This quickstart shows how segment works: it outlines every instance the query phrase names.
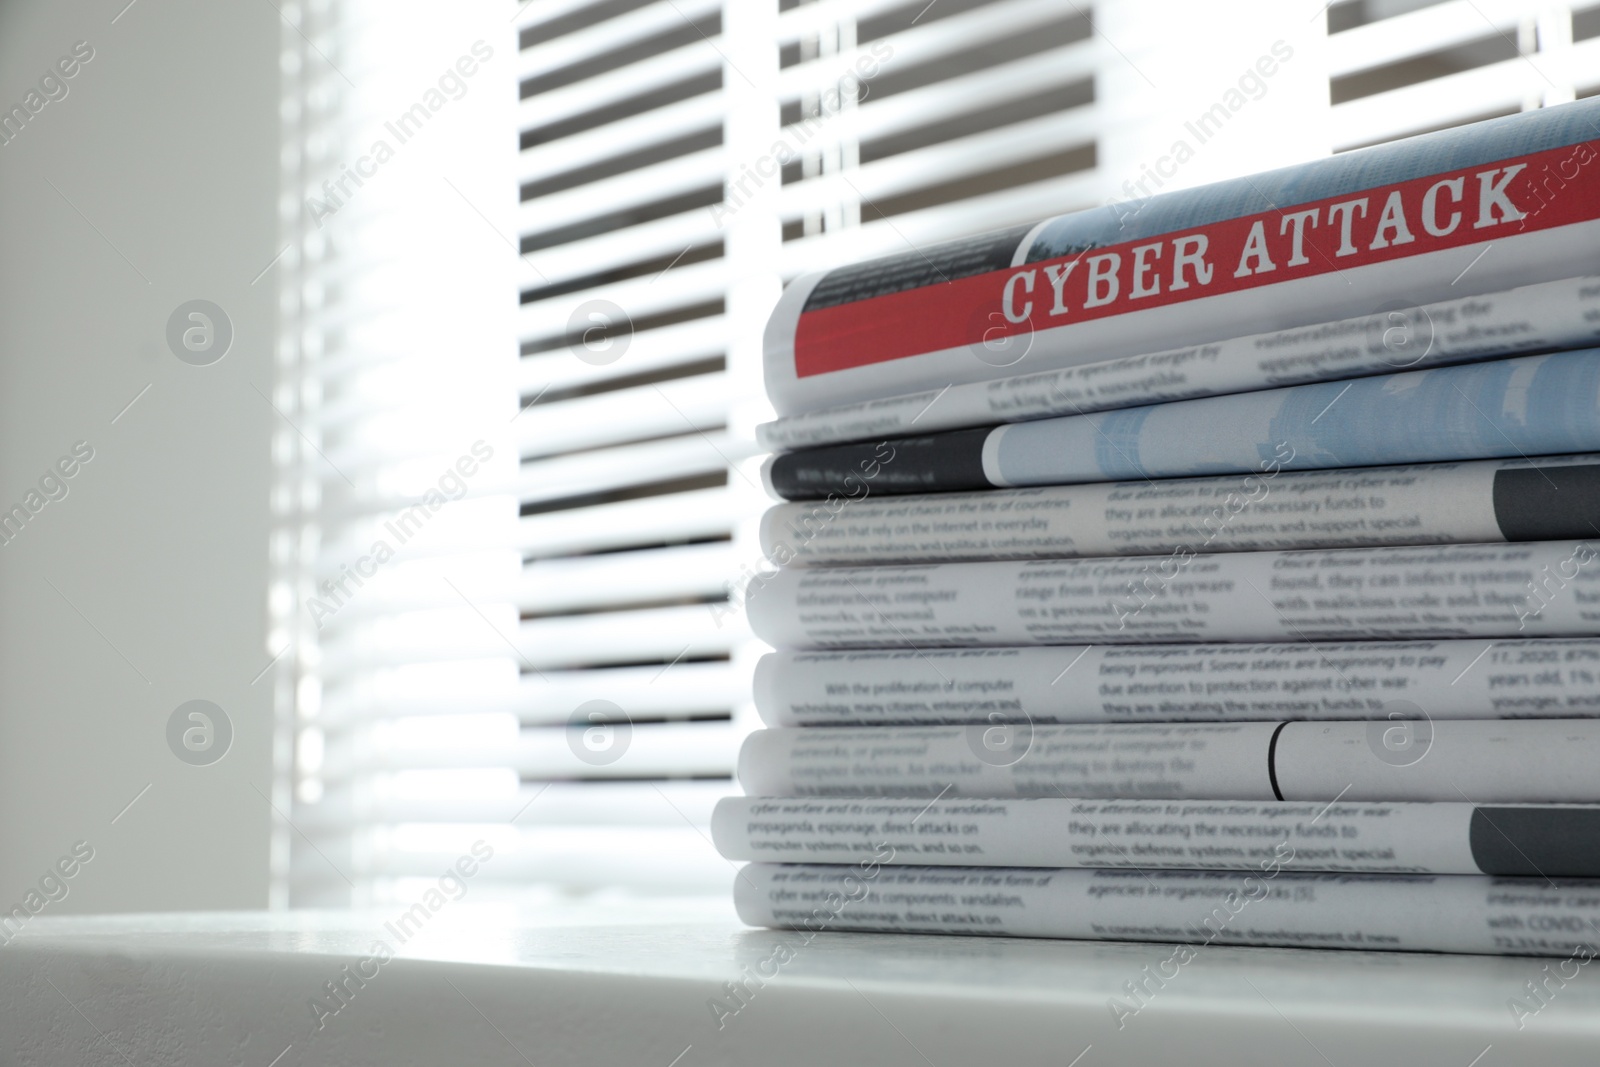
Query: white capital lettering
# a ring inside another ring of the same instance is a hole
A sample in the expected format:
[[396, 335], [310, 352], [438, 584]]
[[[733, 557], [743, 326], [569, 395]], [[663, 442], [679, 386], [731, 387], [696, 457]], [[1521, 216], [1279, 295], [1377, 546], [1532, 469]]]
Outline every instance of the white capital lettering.
[[[1268, 255], [1263, 223], [1258, 219], [1252, 226], [1248, 234], [1239, 264], [1233, 276], [1237, 278], [1275, 270], [1276, 266]], [[1256, 261], [1253, 268], [1247, 265], [1252, 258]]]
[[1002, 312], [1009, 323], [1018, 324], [1028, 321], [1034, 303], [1030, 300], [1026, 300], [1019, 311], [1016, 307], [1015, 301], [1016, 289], [1020, 282], [1024, 292], [1032, 293], [1035, 282], [1035, 272], [1030, 270], [1021, 272], [1010, 277], [1005, 284], [1002, 295]]
[[1303, 251], [1303, 235], [1308, 220], [1312, 229], [1317, 228], [1319, 209], [1308, 210], [1283, 214], [1280, 226], [1280, 237], [1292, 229], [1291, 256], [1286, 265], [1292, 267], [1306, 264], [1310, 261]]
[[1340, 257], [1353, 254], [1357, 251], [1351, 239], [1352, 219], [1358, 208], [1360, 217], [1365, 218], [1368, 212], [1368, 198], [1329, 205], [1328, 218], [1330, 224], [1336, 216], [1340, 218], [1341, 243], [1336, 253]]
[[1208, 246], [1208, 237], [1203, 233], [1173, 238], [1174, 249], [1173, 276], [1170, 289], [1176, 291], [1188, 288], [1190, 284], [1184, 277], [1184, 266], [1191, 266], [1196, 284], [1206, 285], [1211, 282], [1213, 269], [1204, 259]]
[[1065, 284], [1078, 262], [1076, 258], [1064, 264], [1054, 265], [1045, 265], [1043, 269], [1051, 286], [1054, 300], [1050, 313], [1053, 317], [1065, 314], [1070, 310], [1064, 299], [1064, 290]]
[[1133, 258], [1132, 281], [1130, 299], [1134, 299], [1159, 294], [1161, 287], [1159, 276], [1156, 276], [1151, 284], [1146, 284], [1145, 276], [1154, 272], [1153, 264], [1146, 263], [1146, 256], [1153, 251], [1155, 259], [1160, 259], [1162, 248], [1160, 243], [1136, 247], [1132, 249]]
[[1453, 202], [1460, 203], [1464, 192], [1464, 177], [1438, 181], [1426, 191], [1421, 202], [1421, 219], [1424, 230], [1431, 236], [1438, 237], [1447, 236], [1457, 228], [1461, 219], [1461, 211], [1452, 211], [1448, 225], [1441, 226], [1438, 222], [1437, 205], [1438, 192], [1442, 189], [1449, 189]]
[[1117, 253], [1107, 253], [1090, 257], [1088, 261], [1087, 295], [1084, 304], [1085, 308], [1102, 306], [1115, 300], [1119, 294], [1120, 284], [1117, 276], [1121, 263], [1121, 256]]
[[[1503, 222], [1521, 220], [1526, 214], [1518, 209], [1506, 195], [1505, 190], [1510, 181], [1525, 168], [1527, 164], [1517, 164], [1503, 170], [1495, 169], [1478, 173], [1479, 189], [1479, 216], [1473, 227], [1477, 230]], [[1503, 174], [1499, 181], [1494, 180], [1496, 174]], [[1497, 209], [1499, 213], [1499, 218], [1492, 217]]]
[[[1374, 237], [1369, 247], [1369, 251], [1389, 247], [1391, 243], [1395, 245], [1410, 243], [1415, 240], [1406, 223], [1403, 208], [1401, 194], [1397, 189], [1390, 193], [1377, 225]], [[1386, 231], [1393, 231], [1394, 235], [1392, 241], [1385, 236]]]

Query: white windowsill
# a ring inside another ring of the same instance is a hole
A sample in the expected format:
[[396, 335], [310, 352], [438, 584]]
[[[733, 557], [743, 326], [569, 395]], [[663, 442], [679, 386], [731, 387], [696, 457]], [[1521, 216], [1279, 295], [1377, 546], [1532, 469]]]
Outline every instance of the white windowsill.
[[366, 957], [400, 909], [369, 913], [206, 914], [34, 919], [0, 954], [0, 1062], [11, 1064], [234, 1064], [257, 1067], [315, 1064], [628, 1064], [687, 1067], [705, 1064], [1054, 1065], [1165, 1064], [1447, 1065], [1454, 1067], [1592, 1062], [1600, 1041], [1600, 972], [1585, 967], [1518, 1031], [1507, 1002], [1559, 961], [1206, 947], [1118, 1031], [1106, 1001], [1173, 952], [1171, 946], [824, 933], [805, 945], [719, 1029], [708, 1004], [748, 967], [768, 971], [780, 938], [798, 946], [798, 934], [742, 928], [724, 901], [615, 902], [531, 913], [454, 903], [434, 917], [318, 1032], [310, 1000], [348, 964]]

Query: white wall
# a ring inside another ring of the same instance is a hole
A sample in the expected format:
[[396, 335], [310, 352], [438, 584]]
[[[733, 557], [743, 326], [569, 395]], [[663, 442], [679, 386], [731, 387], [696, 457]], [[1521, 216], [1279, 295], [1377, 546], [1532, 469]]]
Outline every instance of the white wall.
[[[259, 907], [266, 903], [271, 722], [265, 649], [270, 405], [276, 279], [272, 271], [252, 284], [278, 251], [276, 215], [279, 16], [273, 4], [148, 0], [0, 0], [0, 107], [9, 110], [80, 40], [94, 55], [11, 142], [0, 146], [0, 511], [18, 502], [75, 442], [88, 441], [94, 456], [0, 553], [0, 911], [9, 911], [76, 841], [87, 840], [95, 854], [44, 912]], [[233, 746], [214, 766], [187, 766], [168, 749], [166, 721], [179, 704], [199, 697], [219, 704], [234, 724]], [[200, 297], [222, 306], [235, 328], [231, 350], [212, 366], [190, 366], [169, 352], [165, 324], [177, 305]]]

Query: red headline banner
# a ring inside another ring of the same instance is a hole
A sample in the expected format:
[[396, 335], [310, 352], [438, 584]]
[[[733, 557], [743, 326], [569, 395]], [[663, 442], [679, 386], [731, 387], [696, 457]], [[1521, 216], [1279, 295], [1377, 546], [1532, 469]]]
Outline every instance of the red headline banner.
[[1600, 141], [1577, 144], [1125, 242], [1064, 257], [805, 312], [799, 317], [794, 346], [797, 377], [807, 377], [1035, 331], [1284, 282], [1600, 218]]

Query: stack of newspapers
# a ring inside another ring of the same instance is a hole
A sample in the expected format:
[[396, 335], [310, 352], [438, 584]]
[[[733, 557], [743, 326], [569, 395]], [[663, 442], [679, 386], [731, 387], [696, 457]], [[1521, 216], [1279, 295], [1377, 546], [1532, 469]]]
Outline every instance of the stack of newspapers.
[[776, 569], [753, 577], [743, 595], [752, 629], [776, 649], [758, 664], [754, 694], [763, 723], [739, 756], [743, 796], [722, 800], [712, 822], [718, 848], [743, 866], [734, 889], [740, 916], [757, 926], [1552, 955], [1592, 959], [1600, 947], [1600, 839], [1600, 629], [1600, 194], [1600, 99], [1503, 118], [1218, 184], [1107, 206], [799, 278], [784, 293], [765, 334], [767, 388], [780, 418], [762, 427], [769, 486], [782, 500], [763, 520], [763, 550]]

